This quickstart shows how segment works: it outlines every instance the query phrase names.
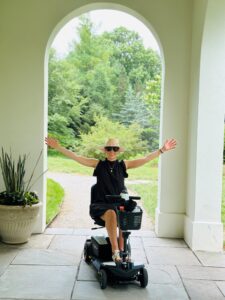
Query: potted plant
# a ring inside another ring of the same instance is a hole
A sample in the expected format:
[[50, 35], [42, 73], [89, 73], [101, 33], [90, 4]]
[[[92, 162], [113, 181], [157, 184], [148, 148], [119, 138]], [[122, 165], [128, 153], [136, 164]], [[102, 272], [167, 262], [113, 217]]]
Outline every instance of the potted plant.
[[37, 193], [31, 190], [33, 185], [32, 181], [36, 167], [40, 159], [42, 152], [40, 154], [33, 170], [27, 182], [25, 182], [26, 167], [27, 155], [19, 156], [17, 161], [14, 160], [11, 153], [7, 154], [2, 147], [0, 158], [0, 167], [5, 188], [5, 190], [0, 193], [0, 238], [4, 243], [15, 244], [27, 242], [33, 231], [41, 204], [38, 197]]

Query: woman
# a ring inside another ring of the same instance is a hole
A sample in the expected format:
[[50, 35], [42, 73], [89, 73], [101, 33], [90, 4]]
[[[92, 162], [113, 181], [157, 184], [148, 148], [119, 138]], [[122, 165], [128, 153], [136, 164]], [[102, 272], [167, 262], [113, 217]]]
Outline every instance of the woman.
[[68, 150], [60, 145], [57, 140], [47, 137], [45, 140], [47, 145], [55, 149], [68, 157], [85, 166], [94, 168], [94, 172], [93, 175], [97, 177], [97, 181], [94, 200], [90, 208], [90, 216], [97, 221], [104, 221], [108, 233], [112, 248], [112, 257], [115, 262], [121, 262], [120, 251], [123, 251], [123, 241], [122, 232], [119, 230], [119, 242], [117, 239], [117, 215], [111, 202], [105, 198], [105, 195], [118, 195], [125, 189], [124, 178], [128, 177], [126, 170], [139, 167], [156, 158], [165, 152], [174, 149], [176, 146], [176, 142], [174, 139], [166, 140], [162, 148], [159, 149], [142, 158], [131, 160], [127, 160], [117, 161], [117, 155], [125, 150], [119, 145], [119, 140], [111, 137], [101, 149], [105, 154], [105, 160], [101, 160], [80, 156], [73, 152]]

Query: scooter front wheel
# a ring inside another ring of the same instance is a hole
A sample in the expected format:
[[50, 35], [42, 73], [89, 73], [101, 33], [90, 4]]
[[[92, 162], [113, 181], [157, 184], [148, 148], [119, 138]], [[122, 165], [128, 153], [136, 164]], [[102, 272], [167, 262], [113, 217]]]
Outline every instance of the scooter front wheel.
[[148, 285], [148, 273], [146, 269], [147, 268], [142, 268], [140, 272], [139, 278], [140, 282], [140, 286], [144, 288]]
[[107, 286], [107, 274], [105, 270], [104, 269], [100, 269], [98, 273], [99, 279], [99, 281], [101, 289], [105, 289]]

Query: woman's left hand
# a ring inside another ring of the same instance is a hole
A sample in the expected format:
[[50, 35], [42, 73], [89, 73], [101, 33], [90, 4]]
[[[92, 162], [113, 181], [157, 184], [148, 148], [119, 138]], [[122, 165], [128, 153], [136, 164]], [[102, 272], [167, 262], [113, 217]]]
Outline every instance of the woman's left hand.
[[163, 152], [171, 150], [176, 148], [177, 143], [175, 139], [169, 139], [164, 143], [164, 147], [163, 145], [162, 150]]

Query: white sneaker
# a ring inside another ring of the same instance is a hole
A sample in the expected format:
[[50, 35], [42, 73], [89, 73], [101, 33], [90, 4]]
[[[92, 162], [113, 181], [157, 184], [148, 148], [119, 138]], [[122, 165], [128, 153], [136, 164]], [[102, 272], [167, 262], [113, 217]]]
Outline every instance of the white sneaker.
[[120, 250], [115, 250], [113, 256], [112, 254], [112, 258], [115, 263], [123, 261], [122, 260], [120, 256]]

